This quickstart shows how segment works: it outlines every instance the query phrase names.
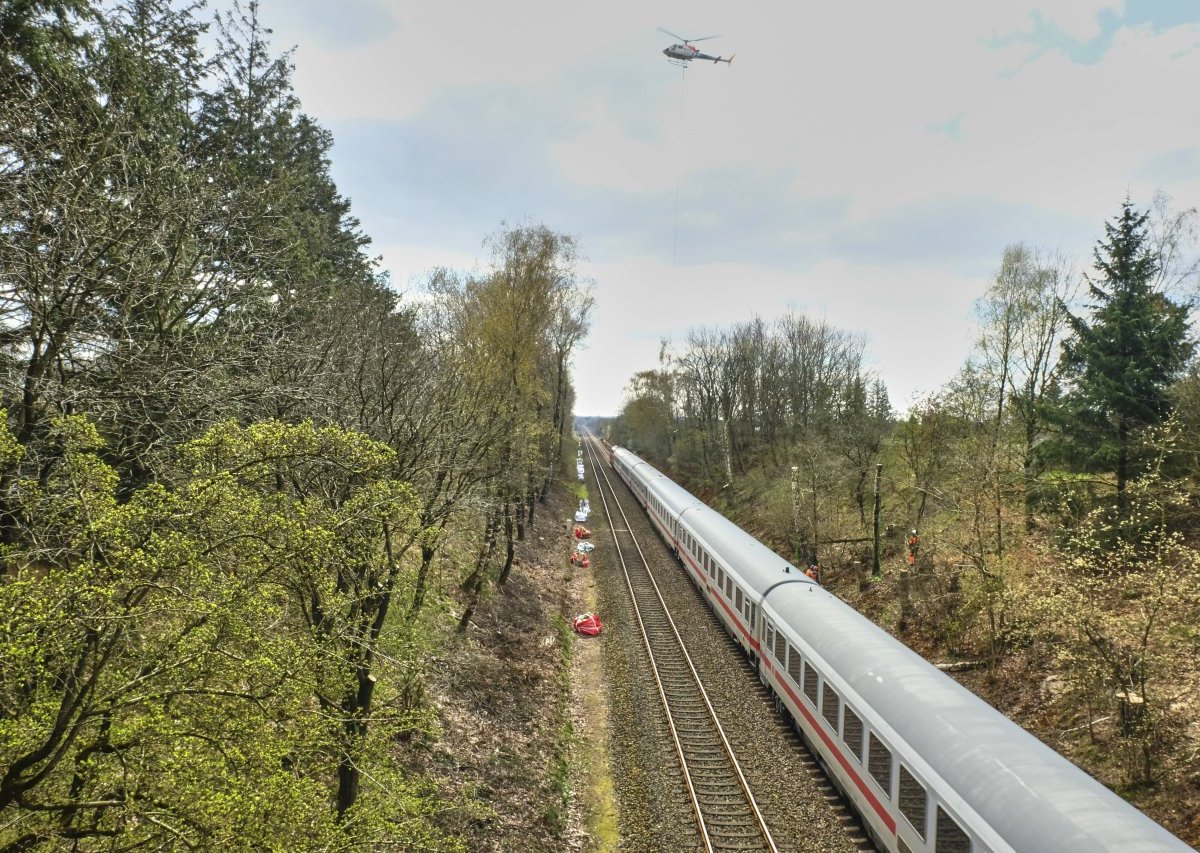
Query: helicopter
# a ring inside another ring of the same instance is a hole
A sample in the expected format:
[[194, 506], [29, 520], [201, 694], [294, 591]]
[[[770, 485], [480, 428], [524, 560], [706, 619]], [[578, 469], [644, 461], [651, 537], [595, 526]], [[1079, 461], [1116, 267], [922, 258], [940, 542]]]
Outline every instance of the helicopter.
[[673, 44], [662, 51], [671, 63], [683, 67], [687, 67], [687, 63], [694, 59], [711, 61], [715, 64], [723, 62], [730, 65], [733, 61], [734, 55], [726, 59], [719, 56], [715, 57], [701, 52], [693, 43], [719, 37], [711, 36], [693, 39], [686, 39], [659, 26], [659, 31], [678, 39], [680, 43]]

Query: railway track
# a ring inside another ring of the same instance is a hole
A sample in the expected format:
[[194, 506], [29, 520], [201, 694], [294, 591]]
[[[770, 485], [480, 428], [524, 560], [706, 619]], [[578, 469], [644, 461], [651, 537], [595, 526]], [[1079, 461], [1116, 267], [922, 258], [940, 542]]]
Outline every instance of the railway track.
[[619, 496], [622, 489], [616, 489], [591, 440], [586, 445], [601, 501], [613, 539], [614, 552], [623, 573], [675, 749], [704, 851], [778, 851], [740, 766], [663, 599], [646, 558], [634, 534]]

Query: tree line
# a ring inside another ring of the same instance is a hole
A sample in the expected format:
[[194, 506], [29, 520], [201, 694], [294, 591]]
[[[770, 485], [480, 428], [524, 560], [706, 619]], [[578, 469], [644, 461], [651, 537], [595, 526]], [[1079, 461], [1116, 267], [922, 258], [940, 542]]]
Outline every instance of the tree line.
[[0, 9], [0, 498], [0, 849], [266, 846], [272, 849], [363, 849], [375, 844], [453, 849], [459, 842], [437, 830], [437, 791], [403, 772], [395, 744], [430, 725], [420, 678], [437, 622], [450, 614], [467, 630], [474, 606], [512, 570], [514, 549], [559, 472], [574, 396], [567, 365], [588, 329], [593, 299], [576, 272], [576, 239], [535, 223], [505, 224], [487, 241], [492, 262], [475, 274], [435, 271], [422, 300], [401, 300], [369, 251], [369, 240], [330, 175], [331, 135], [299, 108], [288, 53], [274, 54], [256, 2], [204, 18], [203, 7], [160, 0], [29, 0]]
[[1115, 751], [1123, 781], [1145, 786], [1186, 770], [1180, 752], [1190, 716], [1180, 698], [1197, 680], [1199, 596], [1194, 579], [1200, 556], [1194, 494], [1200, 474], [1200, 369], [1190, 317], [1198, 291], [1195, 209], [1174, 211], [1161, 195], [1143, 210], [1127, 199], [1096, 241], [1089, 269], [1080, 273], [1062, 254], [1019, 243], [1005, 248], [995, 277], [978, 303], [979, 336], [972, 354], [946, 385], [897, 415], [882, 382], [864, 366], [862, 339], [800, 315], [692, 331], [675, 346], [665, 342], [658, 367], [632, 377], [620, 416], [608, 426], [613, 439], [645, 454], [786, 554], [826, 565], [826, 576], [853, 598], [874, 548], [871, 509], [877, 468], [884, 532], [881, 548], [889, 597], [864, 595], [862, 605], [895, 631], [933, 643], [949, 656], [981, 657], [996, 673], [1006, 658], [1035, 648], [1060, 667], [1065, 687], [1061, 708], [1099, 743], [1106, 733], [1095, 721], [1116, 720]]

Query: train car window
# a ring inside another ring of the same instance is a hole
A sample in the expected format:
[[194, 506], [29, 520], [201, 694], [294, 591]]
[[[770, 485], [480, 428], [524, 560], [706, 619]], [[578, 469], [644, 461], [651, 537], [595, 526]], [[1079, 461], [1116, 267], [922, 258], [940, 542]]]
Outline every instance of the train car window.
[[837, 692], [826, 682], [823, 687], [822, 696], [822, 714], [835, 732], [838, 732], [838, 720], [839, 704], [840, 698]]
[[818, 673], [809, 662], [805, 662], [803, 681], [803, 691], [811, 704], [815, 707], [817, 703], [818, 679]]
[[911, 774], [902, 762], [899, 766], [899, 785], [898, 798], [900, 811], [918, 833], [923, 840], [926, 836], [926, 790]]
[[765, 646], [768, 650], [772, 647], [774, 634], [774, 627], [767, 621], [764, 631], [764, 636]]
[[734, 586], [734, 582], [731, 573], [727, 577], [727, 584], [726, 591], [727, 597], [732, 599], [733, 595]]
[[870, 774], [882, 790], [885, 796], [890, 798], [891, 767], [892, 757], [890, 750], [873, 733], [869, 734], [868, 770]]
[[777, 631], [775, 635], [774, 644], [774, 655], [781, 665], [785, 663], [786, 648], [787, 644], [783, 635]]
[[743, 606], [743, 594], [741, 589], [737, 587], [735, 594], [735, 608], [740, 612]]
[[749, 604], [749, 624], [752, 631], [755, 627], [757, 610], [757, 605], [753, 604]]
[[801, 680], [801, 656], [797, 650], [789, 645], [788, 650], [788, 664], [787, 671], [789, 676], [793, 682], [799, 685]]
[[863, 741], [863, 728], [862, 721], [854, 711], [847, 705], [844, 710], [843, 721], [843, 731], [842, 738], [856, 759], [861, 761]]
[[939, 805], [936, 810], [936, 831], [935, 850], [939, 853], [971, 853], [971, 840], [967, 833]]
[[723, 591], [725, 586], [725, 576], [722, 570], [718, 569], [718, 575], [717, 573], [718, 583], [718, 588]]

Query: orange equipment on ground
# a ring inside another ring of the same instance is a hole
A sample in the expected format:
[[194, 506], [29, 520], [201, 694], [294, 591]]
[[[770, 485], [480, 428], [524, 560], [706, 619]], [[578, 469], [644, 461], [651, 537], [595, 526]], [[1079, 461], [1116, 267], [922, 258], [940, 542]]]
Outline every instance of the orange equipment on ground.
[[575, 617], [573, 621], [573, 628], [579, 633], [588, 636], [597, 636], [603, 629], [601, 621], [597, 614], [593, 613], [587, 613]]
[[580, 525], [575, 525], [573, 532], [574, 537], [580, 539], [586, 539], [590, 538], [592, 534], [590, 530]]

